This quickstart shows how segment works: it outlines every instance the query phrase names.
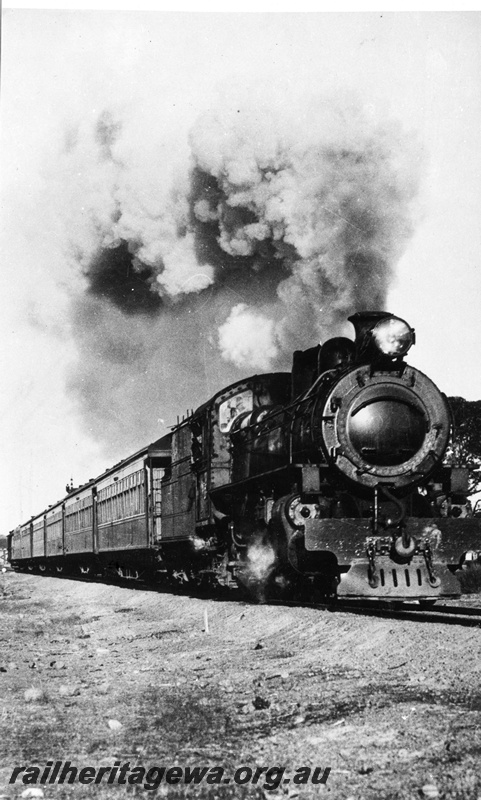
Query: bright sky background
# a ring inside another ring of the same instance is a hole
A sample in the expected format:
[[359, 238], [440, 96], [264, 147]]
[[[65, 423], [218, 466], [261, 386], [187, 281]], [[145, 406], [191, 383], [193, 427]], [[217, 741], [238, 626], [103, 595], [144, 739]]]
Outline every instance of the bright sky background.
[[[57, 163], [59, 143], [78, 120], [92, 118], [114, 101], [129, 114], [163, 111], [164, 141], [171, 141], [174, 153], [179, 131], [185, 132], [199, 114], [213, 105], [219, 84], [263, 81], [286, 82], [291, 91], [352, 90], [364, 104], [397, 119], [418, 137], [423, 151], [423, 174], [416, 230], [398, 267], [386, 309], [406, 318], [416, 329], [417, 343], [408, 360], [427, 374], [448, 394], [481, 399], [480, 349], [481, 345], [481, 16], [479, 12], [387, 13], [218, 14], [4, 9], [2, 30], [0, 214], [3, 286], [0, 301], [2, 400], [1, 534], [61, 497], [66, 481], [83, 482], [112, 463], [82, 425], [65, 390], [65, 374], [77, 354], [66, 323], [70, 273], [62, 273], [58, 207], [51, 199], [73, 176]], [[152, 145], [153, 130], [139, 128], [138, 148]]]

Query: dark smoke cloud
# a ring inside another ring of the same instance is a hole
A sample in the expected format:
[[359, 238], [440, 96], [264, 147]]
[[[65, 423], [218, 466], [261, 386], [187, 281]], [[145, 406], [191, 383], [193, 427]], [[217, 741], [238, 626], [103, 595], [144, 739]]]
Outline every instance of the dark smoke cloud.
[[151, 267], [143, 264], [134, 256], [128, 243], [123, 241], [115, 247], [101, 250], [93, 259], [86, 274], [89, 280], [89, 293], [109, 301], [122, 310], [126, 314], [146, 313], [153, 314], [158, 312], [162, 305], [162, 299], [154, 288], [155, 274]]
[[76, 296], [73, 326], [80, 358], [70, 381], [92, 433], [107, 442], [130, 447], [161, 433], [162, 424], [174, 422], [176, 414], [203, 402], [217, 389], [251, 371], [289, 369], [292, 349], [311, 346], [317, 340], [345, 331], [347, 316], [355, 310], [384, 307], [392, 273], [411, 233], [412, 204], [417, 190], [417, 154], [412, 141], [391, 122], [379, 122], [355, 107], [341, 107], [323, 101], [288, 111], [244, 104], [229, 105], [201, 116], [190, 133], [190, 162], [171, 167], [168, 152], [150, 150], [142, 162], [142, 142], [131, 143], [126, 126], [105, 112], [98, 120], [91, 135], [70, 136], [68, 158], [86, 159], [90, 171], [86, 194], [81, 199], [83, 216], [71, 238], [87, 289]]
[[[293, 347], [305, 346], [307, 336], [323, 337], [337, 331], [353, 308], [383, 307], [394, 267], [411, 232], [410, 206], [416, 183], [406, 165], [402, 150], [407, 148], [400, 131], [390, 125], [369, 125], [355, 113], [350, 119], [343, 110], [326, 113], [312, 113], [307, 132], [295, 125], [287, 130], [271, 119], [259, 118], [248, 111], [234, 122], [213, 114], [201, 120], [192, 135], [193, 150], [203, 169], [216, 179], [218, 190], [212, 193], [212, 202], [197, 207], [197, 215], [218, 222], [220, 247], [229, 254], [249, 259], [256, 269], [263, 270], [267, 250], [269, 263], [274, 259], [291, 273], [287, 276], [278, 268], [277, 302], [263, 312], [264, 347], [273, 357], [288, 353]], [[249, 335], [239, 344], [255, 319], [260, 320], [258, 308], [237, 307], [219, 333], [223, 355], [243, 367], [252, 362], [251, 341]]]

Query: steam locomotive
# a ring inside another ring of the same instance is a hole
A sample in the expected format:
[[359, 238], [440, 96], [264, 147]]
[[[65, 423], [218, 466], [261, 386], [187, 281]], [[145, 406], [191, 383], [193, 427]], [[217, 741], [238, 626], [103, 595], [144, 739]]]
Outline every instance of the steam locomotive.
[[355, 329], [355, 340], [337, 336], [316, 347], [294, 353], [292, 372], [255, 375], [221, 390], [163, 437], [93, 479], [9, 534], [8, 545], [12, 567], [93, 574], [113, 573], [125, 578], [146, 578], [244, 588], [254, 597], [290, 596], [305, 593], [327, 596], [430, 599], [461, 594], [457, 573], [467, 560], [479, 558], [481, 547], [481, 521], [469, 513], [467, 470], [443, 464], [453, 425], [447, 399], [426, 375], [406, 363], [405, 356], [416, 339], [414, 331], [405, 320], [385, 312], [361, 312], [349, 317]]

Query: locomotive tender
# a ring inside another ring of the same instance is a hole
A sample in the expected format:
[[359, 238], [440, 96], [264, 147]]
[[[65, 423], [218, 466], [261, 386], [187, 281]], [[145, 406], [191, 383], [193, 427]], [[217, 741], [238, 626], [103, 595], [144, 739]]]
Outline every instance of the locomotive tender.
[[403, 360], [415, 340], [414, 331], [404, 320], [385, 312], [361, 312], [349, 317], [355, 328], [355, 341], [339, 336], [315, 347], [294, 353], [292, 372], [255, 375], [223, 389], [174, 427], [170, 434], [149, 445], [68, 495], [9, 534], [9, 559], [15, 568], [141, 577], [245, 587], [254, 598], [302, 593], [358, 597], [431, 598], [461, 594], [457, 573], [466, 559], [477, 558], [481, 549], [481, 520], [468, 515], [467, 470], [442, 464], [453, 426], [447, 400], [430, 379]]

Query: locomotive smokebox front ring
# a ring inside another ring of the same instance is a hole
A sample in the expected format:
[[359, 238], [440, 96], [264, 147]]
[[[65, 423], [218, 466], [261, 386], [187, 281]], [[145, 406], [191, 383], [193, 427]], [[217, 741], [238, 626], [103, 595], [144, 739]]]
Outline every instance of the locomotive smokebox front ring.
[[418, 370], [407, 366], [401, 371], [372, 372], [372, 367], [364, 366], [345, 373], [330, 390], [326, 398], [319, 399], [313, 409], [313, 434], [323, 447], [328, 462], [334, 466], [346, 477], [358, 484], [369, 488], [383, 483], [400, 489], [414, 484], [428, 476], [442, 458], [448, 443], [451, 426], [450, 412], [445, 398], [430, 379]]

